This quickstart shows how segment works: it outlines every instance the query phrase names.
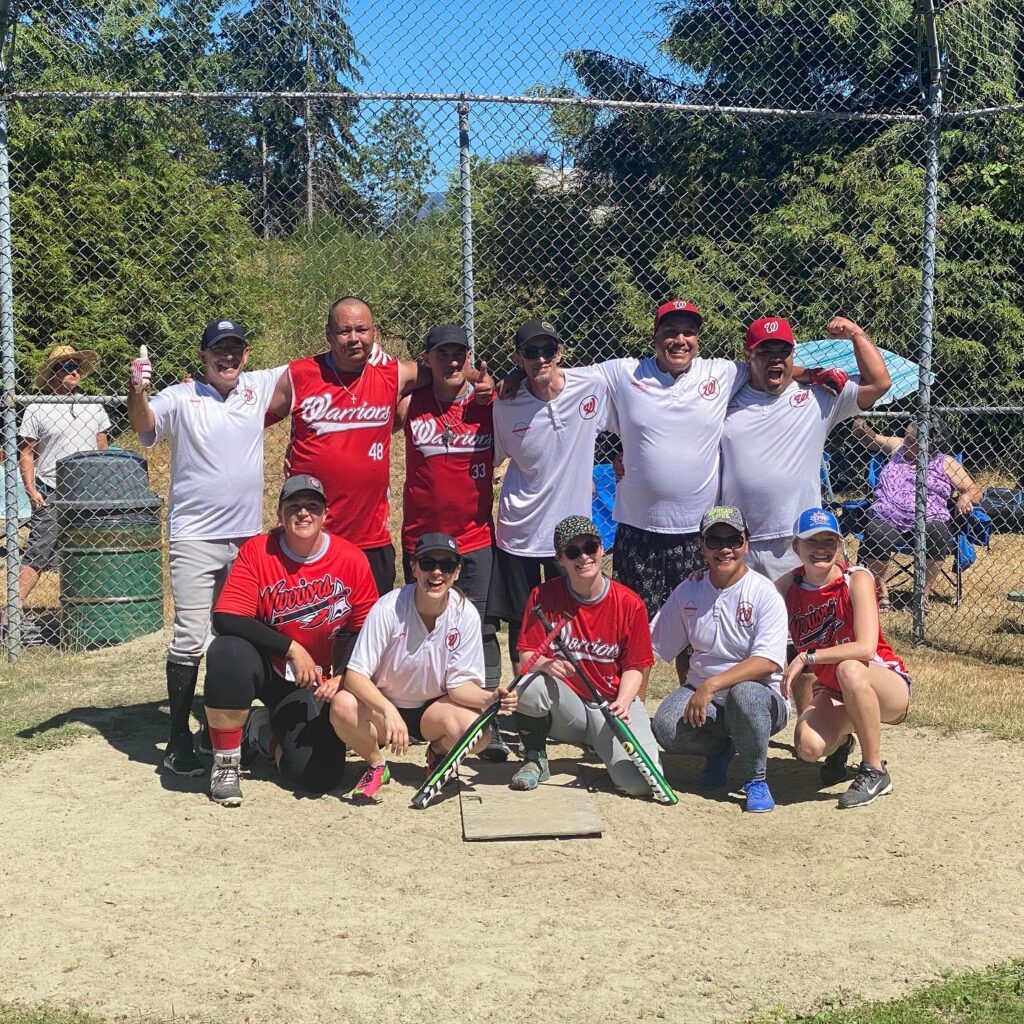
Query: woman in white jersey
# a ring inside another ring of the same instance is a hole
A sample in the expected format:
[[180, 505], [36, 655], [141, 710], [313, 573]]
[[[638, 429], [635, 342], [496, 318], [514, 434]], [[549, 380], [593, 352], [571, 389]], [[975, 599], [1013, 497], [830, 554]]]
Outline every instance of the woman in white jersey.
[[[480, 617], [472, 603], [454, 587], [461, 566], [457, 542], [447, 534], [427, 533], [419, 539], [414, 552], [412, 570], [415, 582], [383, 596], [370, 611], [348, 664], [343, 687], [332, 700], [331, 720], [348, 747], [368, 764], [349, 797], [357, 801], [376, 801], [379, 789], [391, 780], [384, 749], [404, 755], [411, 737], [426, 741], [428, 773], [497, 694], [502, 700], [502, 711], [514, 711], [517, 697], [501, 687], [491, 692], [483, 688], [485, 674]], [[487, 747], [489, 730], [483, 733], [473, 752]]]

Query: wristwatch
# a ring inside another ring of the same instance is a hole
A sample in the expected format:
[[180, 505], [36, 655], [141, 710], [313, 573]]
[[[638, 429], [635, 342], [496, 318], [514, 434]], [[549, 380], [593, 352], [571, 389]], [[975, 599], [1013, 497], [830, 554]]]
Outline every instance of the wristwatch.
[[804, 652], [805, 656], [805, 661], [807, 665], [811, 665], [815, 664], [816, 650], [815, 648], [809, 648]]

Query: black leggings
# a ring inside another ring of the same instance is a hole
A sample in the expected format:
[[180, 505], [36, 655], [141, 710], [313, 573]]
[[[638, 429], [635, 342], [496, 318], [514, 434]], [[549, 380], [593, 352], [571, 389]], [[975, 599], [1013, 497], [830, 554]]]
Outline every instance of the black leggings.
[[269, 709], [272, 730], [281, 750], [279, 766], [283, 775], [296, 786], [308, 791], [322, 793], [341, 785], [347, 749], [330, 724], [328, 702], [314, 700], [312, 688], [299, 688], [275, 672], [269, 662], [249, 641], [237, 636], [221, 635], [214, 638], [207, 651], [204, 702], [207, 707], [222, 710], [247, 710], [257, 698]]

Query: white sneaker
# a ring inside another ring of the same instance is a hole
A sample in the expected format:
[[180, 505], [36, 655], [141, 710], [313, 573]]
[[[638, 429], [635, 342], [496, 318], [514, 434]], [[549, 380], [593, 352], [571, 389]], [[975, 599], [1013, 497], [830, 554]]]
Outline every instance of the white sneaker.
[[233, 807], [241, 805], [243, 797], [240, 782], [240, 754], [227, 754], [215, 753], [213, 766], [211, 771], [210, 794], [212, 800], [223, 806]]

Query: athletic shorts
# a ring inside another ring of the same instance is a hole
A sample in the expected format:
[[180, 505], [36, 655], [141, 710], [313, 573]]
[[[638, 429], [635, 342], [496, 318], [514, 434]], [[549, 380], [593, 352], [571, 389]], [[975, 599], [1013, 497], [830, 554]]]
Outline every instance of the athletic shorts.
[[[908, 705], [903, 717], [899, 721], [886, 724], [901, 724], [906, 718], [909, 713], [910, 702], [912, 698], [912, 680], [910, 676], [907, 672], [888, 666], [882, 666], [888, 668], [904, 680], [908, 690]], [[822, 683], [816, 678], [812, 686], [812, 699], [824, 693], [828, 695], [833, 699], [842, 701], [842, 694]]]
[[748, 567], [764, 576], [773, 583], [789, 572], [801, 567], [801, 561], [793, 550], [793, 540], [789, 537], [766, 540], [750, 540], [745, 560]]
[[650, 620], [659, 611], [671, 593], [683, 580], [706, 567], [698, 533], [658, 533], [619, 523], [616, 532], [613, 553], [613, 574], [615, 579], [639, 595], [644, 602]]
[[[913, 531], [901, 531], [891, 524], [879, 518], [871, 518], [865, 527], [861, 544], [858, 553], [858, 560], [868, 559], [878, 561], [886, 561], [897, 548], [912, 548], [914, 544]], [[926, 555], [928, 559], [943, 559], [952, 551], [952, 537], [949, 523], [945, 521], [929, 521], [925, 527]]]
[[561, 567], [554, 557], [536, 557], [519, 555], [496, 548], [491, 574], [487, 608], [487, 615], [514, 624], [517, 628], [521, 624], [531, 590], [542, 582], [563, 575]]
[[393, 590], [396, 578], [395, 549], [392, 543], [380, 547], [361, 549], [369, 561], [370, 569], [378, 591], [378, 595], [382, 597]]
[[55, 569], [58, 565], [58, 514], [56, 506], [52, 502], [52, 496], [47, 495], [46, 503], [33, 511], [29, 521], [29, 536], [22, 560], [23, 564], [41, 572], [48, 569]]
[[420, 732], [421, 720], [426, 710], [440, 698], [435, 698], [417, 707], [409, 708], [397, 707], [398, 712], [405, 723], [409, 731], [410, 738], [419, 742], [427, 742]]

